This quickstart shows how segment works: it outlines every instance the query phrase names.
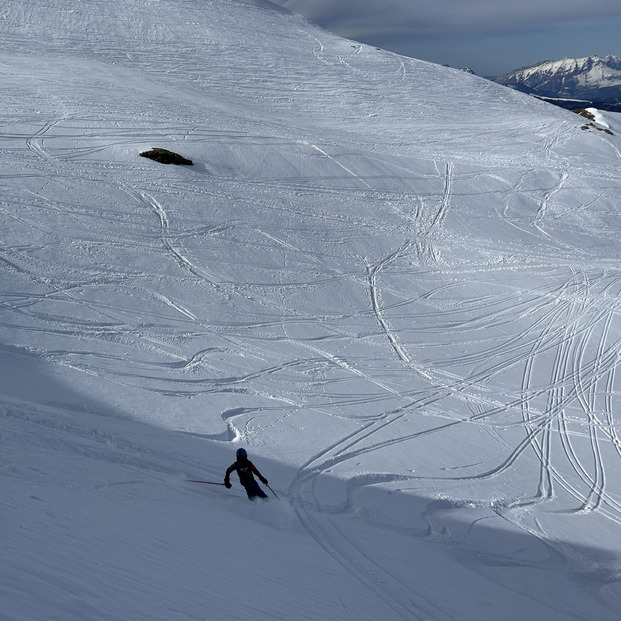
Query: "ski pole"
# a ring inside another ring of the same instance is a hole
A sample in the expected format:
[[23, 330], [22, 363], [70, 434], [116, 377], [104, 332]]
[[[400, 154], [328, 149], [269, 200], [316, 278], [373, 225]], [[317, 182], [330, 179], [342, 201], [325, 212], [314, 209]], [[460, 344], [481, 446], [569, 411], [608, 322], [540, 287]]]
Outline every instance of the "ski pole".
[[225, 484], [223, 483], [207, 481], [199, 480], [192, 480], [186, 479], [186, 482], [193, 482], [205, 484], [217, 485], [224, 486]]
[[267, 484], [266, 483], [266, 487], [268, 487], [268, 488], [278, 500], [280, 500], [279, 498], [272, 488]]

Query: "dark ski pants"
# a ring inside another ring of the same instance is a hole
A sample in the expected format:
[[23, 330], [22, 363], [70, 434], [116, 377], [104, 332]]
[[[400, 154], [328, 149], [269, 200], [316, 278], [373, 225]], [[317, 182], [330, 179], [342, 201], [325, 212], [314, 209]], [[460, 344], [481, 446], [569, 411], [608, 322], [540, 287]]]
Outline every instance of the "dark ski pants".
[[249, 500], [253, 501], [257, 497], [265, 499], [269, 498], [267, 496], [259, 486], [256, 481], [252, 481], [245, 486], [245, 489], [248, 496]]

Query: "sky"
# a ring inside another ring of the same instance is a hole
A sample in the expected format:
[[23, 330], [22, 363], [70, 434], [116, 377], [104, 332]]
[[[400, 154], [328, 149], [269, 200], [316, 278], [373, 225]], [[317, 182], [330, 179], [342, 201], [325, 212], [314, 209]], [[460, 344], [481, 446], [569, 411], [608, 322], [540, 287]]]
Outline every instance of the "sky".
[[614, 0], [529, 0], [510, 2], [503, 0], [435, 0], [431, 2], [419, 0], [273, 0], [278, 4], [303, 15], [325, 28], [339, 35], [417, 58], [460, 68], [468, 66], [480, 75], [494, 76], [544, 60], [582, 57], [592, 55], [621, 55], [621, 2]]

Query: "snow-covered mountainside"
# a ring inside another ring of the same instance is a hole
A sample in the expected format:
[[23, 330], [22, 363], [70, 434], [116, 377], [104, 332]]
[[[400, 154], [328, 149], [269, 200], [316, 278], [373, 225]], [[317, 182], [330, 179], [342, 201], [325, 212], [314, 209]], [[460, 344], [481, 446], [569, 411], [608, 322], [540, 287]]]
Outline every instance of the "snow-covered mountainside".
[[[261, 0], [13, 0], [0, 10], [0, 282], [0, 497], [2, 501], [0, 612], [1, 621], [349, 620], [506, 621], [617, 621], [621, 612], [621, 452], [618, 367], [621, 360], [620, 116], [598, 112], [595, 121], [613, 134], [585, 125], [585, 119], [479, 77], [343, 40]], [[269, 482], [269, 503], [249, 503], [235, 478], [233, 489], [185, 482], [194, 478], [219, 483], [242, 445]], [[167, 148], [193, 161], [193, 166], [167, 166], [138, 156], [151, 147]]]
[[547, 97], [610, 101], [621, 101], [621, 58], [610, 55], [605, 57], [593, 56], [577, 59], [564, 59], [556, 61], [546, 61], [524, 68], [513, 71], [497, 78], [497, 82], [524, 92]]

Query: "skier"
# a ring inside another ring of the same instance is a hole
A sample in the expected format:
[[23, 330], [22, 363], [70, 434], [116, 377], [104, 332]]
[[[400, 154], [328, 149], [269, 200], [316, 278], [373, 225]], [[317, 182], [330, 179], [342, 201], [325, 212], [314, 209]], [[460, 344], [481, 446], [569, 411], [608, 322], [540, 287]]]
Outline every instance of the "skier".
[[224, 484], [227, 488], [231, 488], [230, 477], [231, 473], [235, 470], [238, 474], [241, 483], [244, 487], [248, 496], [249, 500], [253, 501], [257, 497], [267, 500], [267, 496], [259, 486], [252, 473], [256, 474], [264, 485], [268, 485], [268, 481], [261, 474], [251, 461], [248, 459], [246, 450], [241, 448], [236, 451], [237, 460], [227, 469], [224, 480]]

